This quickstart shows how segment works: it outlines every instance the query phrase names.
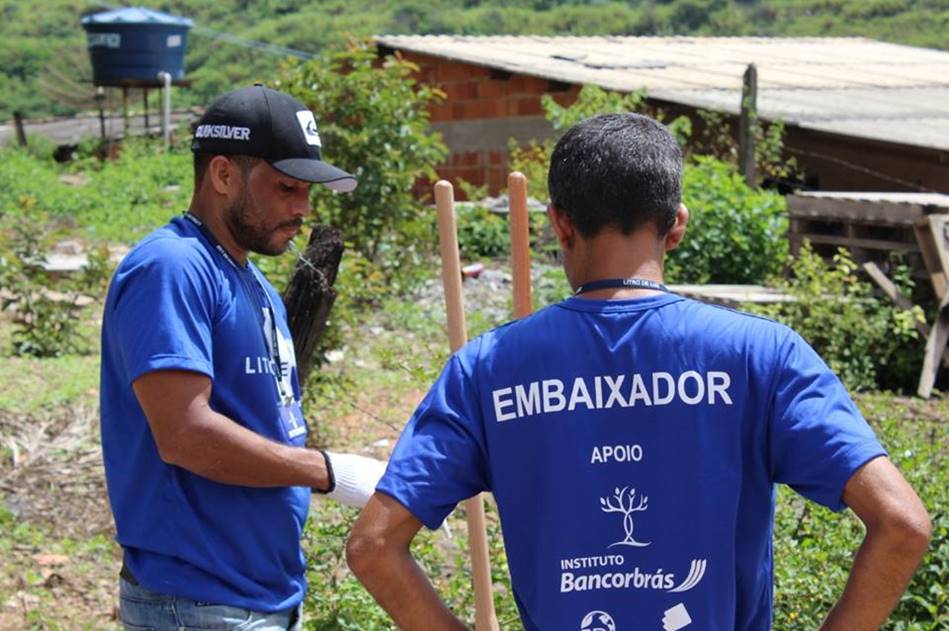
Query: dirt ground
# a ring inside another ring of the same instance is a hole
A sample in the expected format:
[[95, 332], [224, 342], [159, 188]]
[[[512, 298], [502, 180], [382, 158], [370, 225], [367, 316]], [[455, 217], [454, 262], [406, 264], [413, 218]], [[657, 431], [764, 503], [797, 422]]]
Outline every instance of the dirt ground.
[[[0, 630], [41, 629], [118, 629], [116, 580], [121, 561], [120, 549], [114, 541], [114, 527], [107, 499], [98, 436], [98, 411], [93, 408], [59, 408], [35, 417], [0, 412], [0, 439], [5, 457], [0, 462], [0, 501], [13, 517], [1, 526], [13, 535], [0, 540], [9, 544], [0, 549]], [[399, 426], [422, 397], [420, 390], [397, 393], [364, 391], [346, 415], [322, 421], [333, 425], [323, 430], [334, 447], [385, 458], [397, 438]]]
[[3, 569], [0, 573], [0, 594], [8, 597], [0, 606], [0, 629], [106, 629], [114, 627], [116, 599], [114, 581], [120, 562], [118, 548], [112, 542], [114, 528], [107, 501], [98, 439], [98, 419], [96, 410], [88, 408], [61, 408], [37, 417], [0, 413], [0, 436], [4, 437], [7, 456], [0, 467], [0, 494], [7, 511], [13, 515], [10, 549], [3, 551]]

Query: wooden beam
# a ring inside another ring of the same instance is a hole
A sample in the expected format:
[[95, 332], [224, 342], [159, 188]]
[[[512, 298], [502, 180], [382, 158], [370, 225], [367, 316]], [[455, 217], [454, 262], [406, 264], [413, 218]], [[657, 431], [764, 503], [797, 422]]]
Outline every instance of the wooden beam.
[[852, 221], [862, 224], [911, 227], [914, 221], [925, 215], [923, 204], [899, 203], [880, 201], [876, 202], [790, 195], [788, 199], [788, 215], [792, 218], [799, 218], [817, 221]]
[[949, 342], [949, 293], [942, 300], [932, 332], [927, 341], [923, 367], [921, 373], [917, 393], [921, 398], [930, 398], [937, 377], [939, 366], [938, 356], [945, 354], [946, 347]]
[[808, 240], [813, 244], [827, 244], [851, 248], [860, 248], [885, 251], [897, 250], [911, 252], [917, 251], [917, 245], [913, 243], [879, 239], [857, 238], [838, 235], [826, 235], [806, 233], [788, 234], [788, 239]]
[[[909, 310], [913, 308], [913, 303], [901, 293], [895, 285], [879, 268], [874, 262], [868, 262], [863, 264], [863, 268], [867, 273], [877, 284], [888, 298], [897, 305], [900, 309]], [[927, 323], [917, 320], [914, 323], [917, 330], [928, 343], [930, 337], [931, 329]], [[942, 350], [942, 360], [943, 364], [949, 366], [949, 347]]]
[[[913, 308], [913, 303], [901, 293], [894, 283], [886, 276], [876, 263], [872, 262], [868, 262], [861, 265], [867, 273], [877, 284], [888, 298], [898, 306], [901, 310], [909, 310]], [[928, 336], [929, 332], [929, 326], [921, 322], [918, 329], [924, 336]]]
[[947, 283], [949, 283], [949, 254], [946, 250], [945, 237], [946, 215], [929, 215], [914, 222], [914, 229], [919, 247], [935, 293], [937, 300], [941, 301], [947, 293]]

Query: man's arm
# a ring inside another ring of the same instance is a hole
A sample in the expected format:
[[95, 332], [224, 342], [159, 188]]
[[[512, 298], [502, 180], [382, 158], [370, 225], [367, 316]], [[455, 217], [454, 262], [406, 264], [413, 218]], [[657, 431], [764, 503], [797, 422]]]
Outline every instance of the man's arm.
[[863, 466], [849, 479], [842, 498], [866, 526], [866, 536], [855, 557], [844, 592], [821, 627], [821, 631], [868, 631], [878, 629], [885, 621], [901, 597], [927, 548], [931, 532], [929, 515], [918, 497], [893, 464], [885, 457], [878, 457]]
[[451, 613], [439, 598], [431, 584], [411, 555], [409, 545], [422, 525], [406, 508], [386, 494], [377, 492], [369, 501], [353, 529], [346, 547], [347, 561], [352, 571], [401, 629], [408, 631], [461, 631], [466, 629], [465, 625]]
[[164, 370], [147, 373], [133, 382], [133, 389], [145, 414], [162, 460], [217, 482], [250, 487], [305, 486], [326, 490], [330, 486], [326, 463], [322, 452], [279, 443], [260, 436], [210, 408], [211, 380], [205, 375], [186, 371]]

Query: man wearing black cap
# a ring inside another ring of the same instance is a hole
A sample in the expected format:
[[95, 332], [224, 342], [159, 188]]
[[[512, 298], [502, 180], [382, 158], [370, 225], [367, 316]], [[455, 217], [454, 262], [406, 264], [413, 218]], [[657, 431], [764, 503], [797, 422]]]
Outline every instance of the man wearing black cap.
[[305, 448], [307, 426], [303, 416], [293, 347], [281, 298], [247, 257], [249, 251], [273, 256], [284, 252], [310, 212], [309, 187], [315, 181], [343, 193], [355, 189], [355, 177], [321, 160], [321, 140], [312, 112], [287, 94], [256, 86], [228, 93], [213, 104], [199, 122], [194, 135], [195, 190], [188, 212], [147, 236], [122, 262], [113, 277], [105, 307], [102, 336], [101, 405], [102, 444], [109, 495], [124, 556], [120, 585], [122, 620], [127, 628], [177, 629], [188, 628], [299, 629], [299, 609], [306, 588], [305, 565], [300, 543], [312, 489], [352, 506], [364, 506], [385, 466], [381, 462], [349, 454], [336, 454]]

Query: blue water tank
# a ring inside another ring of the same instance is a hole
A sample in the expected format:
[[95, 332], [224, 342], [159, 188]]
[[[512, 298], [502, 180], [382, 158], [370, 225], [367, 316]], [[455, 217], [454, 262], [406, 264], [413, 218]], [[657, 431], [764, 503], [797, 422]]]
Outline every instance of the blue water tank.
[[194, 23], [191, 19], [172, 15], [145, 8], [130, 7], [88, 15], [80, 21], [87, 34], [87, 43], [90, 53], [95, 85], [158, 84], [158, 72], [169, 72], [174, 82], [184, 79], [184, 61], [188, 31]]

